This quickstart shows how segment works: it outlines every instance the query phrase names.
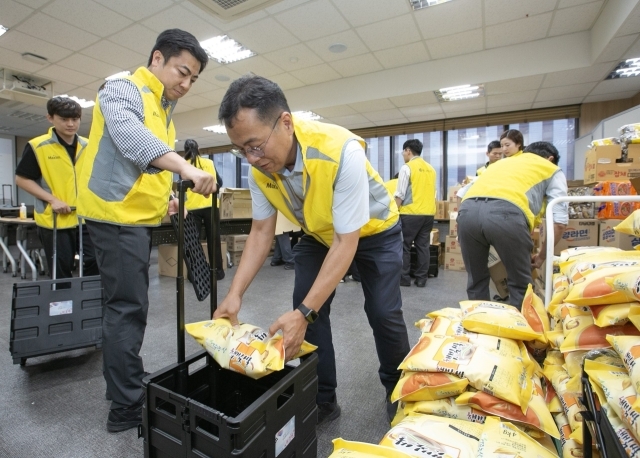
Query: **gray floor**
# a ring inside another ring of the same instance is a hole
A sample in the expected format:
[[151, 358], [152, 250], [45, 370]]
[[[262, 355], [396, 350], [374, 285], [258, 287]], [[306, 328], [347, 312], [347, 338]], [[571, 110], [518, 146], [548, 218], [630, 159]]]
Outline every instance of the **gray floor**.
[[[13, 364], [9, 350], [9, 335], [12, 286], [16, 279], [7, 274], [0, 274], [0, 329], [0, 390], [0, 457], [109, 457], [143, 457], [143, 442], [133, 430], [117, 434], [108, 434], [105, 426], [109, 403], [104, 399], [105, 383], [101, 373], [101, 351], [86, 349], [29, 359], [25, 367]], [[318, 457], [327, 457], [332, 451], [331, 439], [338, 438], [377, 443], [389, 428], [385, 415], [384, 390], [377, 377], [377, 360], [371, 331], [363, 310], [363, 294], [359, 283], [349, 282], [340, 285], [331, 310], [338, 367], [338, 399], [342, 409], [342, 417], [318, 429]], [[147, 332], [142, 350], [146, 371], [155, 372], [176, 360], [176, 342], [175, 279], [157, 276], [157, 252], [154, 248], [152, 255], [150, 305]], [[294, 273], [279, 267], [270, 267], [269, 259], [244, 297], [241, 320], [266, 328], [281, 314], [290, 309]], [[412, 346], [420, 334], [412, 324], [431, 310], [456, 305], [459, 300], [465, 299], [466, 274], [441, 270], [438, 277], [429, 279], [427, 288], [403, 288], [404, 313]], [[208, 318], [208, 301], [199, 304], [187, 283], [186, 298], [186, 323]], [[224, 297], [236, 269], [229, 269], [225, 279], [219, 283], [219, 300]], [[188, 356], [201, 348], [187, 336], [186, 352]]]

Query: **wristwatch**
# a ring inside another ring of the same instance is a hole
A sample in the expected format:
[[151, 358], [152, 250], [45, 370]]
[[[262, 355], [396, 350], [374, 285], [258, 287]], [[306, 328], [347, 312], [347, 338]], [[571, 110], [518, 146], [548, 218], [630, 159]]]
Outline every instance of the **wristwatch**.
[[308, 323], [310, 324], [314, 323], [317, 319], [319, 315], [317, 314], [319, 313], [314, 310], [310, 309], [303, 304], [300, 304], [297, 309], [299, 311], [302, 313]]

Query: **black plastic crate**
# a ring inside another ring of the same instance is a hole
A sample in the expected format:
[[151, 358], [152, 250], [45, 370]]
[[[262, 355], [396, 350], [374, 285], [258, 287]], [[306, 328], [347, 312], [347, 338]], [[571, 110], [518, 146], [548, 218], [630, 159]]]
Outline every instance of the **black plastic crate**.
[[[439, 257], [440, 247], [436, 245], [430, 245], [429, 248], [430, 256], [430, 260], [428, 270], [428, 277], [438, 277], [439, 269], [438, 263], [439, 261]], [[415, 271], [417, 263], [417, 252], [415, 246], [412, 246], [410, 253], [410, 276], [415, 278]]]
[[[17, 283], [13, 285], [13, 289], [10, 334], [10, 350], [14, 363], [24, 365], [28, 358], [92, 346], [102, 348], [102, 321], [103, 313], [101, 276], [93, 276]], [[55, 291], [52, 285], [57, 285]]]
[[[311, 354], [303, 358], [297, 368], [287, 364], [283, 370], [268, 375], [258, 380], [221, 368], [204, 350], [190, 357], [183, 363], [174, 364], [145, 378], [142, 383], [146, 393], [146, 400], [143, 410], [143, 423], [138, 434], [144, 438], [144, 453], [147, 458], [205, 457], [284, 458], [315, 458], [317, 454], [316, 424], [317, 420], [316, 394], [317, 390], [317, 355]], [[198, 367], [188, 373], [189, 366]]]

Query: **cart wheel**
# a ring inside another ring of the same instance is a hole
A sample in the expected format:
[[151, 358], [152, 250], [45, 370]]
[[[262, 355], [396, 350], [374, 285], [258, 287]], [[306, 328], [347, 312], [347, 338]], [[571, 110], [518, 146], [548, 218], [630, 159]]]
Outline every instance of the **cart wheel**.
[[20, 358], [20, 366], [24, 367], [26, 364], [26, 358]]

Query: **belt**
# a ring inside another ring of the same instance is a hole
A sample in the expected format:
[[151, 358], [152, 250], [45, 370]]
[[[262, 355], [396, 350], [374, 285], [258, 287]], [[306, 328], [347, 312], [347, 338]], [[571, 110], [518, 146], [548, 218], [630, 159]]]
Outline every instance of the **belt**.
[[474, 197], [476, 198], [472, 198], [472, 200], [477, 201], [484, 201], [484, 202], [497, 200], [501, 200], [501, 199], [485, 197]]

